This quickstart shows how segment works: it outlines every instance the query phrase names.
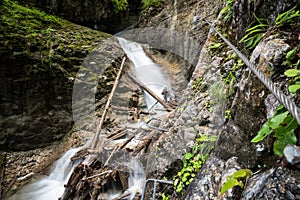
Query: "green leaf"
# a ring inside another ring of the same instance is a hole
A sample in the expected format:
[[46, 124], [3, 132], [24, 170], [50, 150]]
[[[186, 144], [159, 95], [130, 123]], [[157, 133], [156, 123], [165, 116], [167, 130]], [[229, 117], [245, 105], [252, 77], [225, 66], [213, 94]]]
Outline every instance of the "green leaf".
[[213, 136], [203, 135], [205, 134], [201, 135], [201, 137], [196, 139], [197, 141], [202, 142], [206, 141], [207, 142], [213, 142], [217, 140], [217, 136], [215, 136], [211, 135]]
[[288, 86], [290, 87], [288, 88], [290, 93], [296, 93], [299, 88], [300, 90], [300, 85], [290, 85], [292, 86]]
[[284, 74], [288, 77], [294, 77], [300, 75], [300, 70], [294, 69], [290, 69], [286, 71], [285, 72]]
[[275, 131], [274, 137], [279, 138], [283, 137], [287, 132], [294, 131], [298, 128], [298, 124], [296, 120], [290, 115], [292, 114], [289, 114], [285, 120], [282, 124], [282, 125], [278, 127]]
[[234, 187], [235, 186], [240, 186], [242, 189], [244, 186], [244, 185], [241, 179], [246, 179], [251, 176], [253, 174], [251, 170], [247, 169], [242, 169], [235, 172], [231, 175], [227, 177], [227, 180], [222, 187], [221, 191], [221, 195], [225, 193], [228, 190]]
[[255, 37], [257, 38], [254, 40], [252, 45], [251, 48], [254, 48], [256, 45], [257, 47], [257, 45], [263, 37], [265, 35], [261, 34], [259, 34]]
[[253, 142], [259, 142], [263, 140], [266, 136], [270, 135], [272, 131], [268, 125], [268, 122], [267, 122], [265, 123], [264, 123], [262, 127], [255, 137], [250, 141]]
[[194, 155], [191, 153], [186, 153], [184, 156], [186, 160], [187, 160], [191, 159]]
[[283, 149], [289, 144], [296, 144], [297, 140], [297, 138], [294, 132], [294, 131], [290, 130], [292, 131], [290, 131], [283, 135], [283, 137], [278, 139], [278, 140], [274, 142], [274, 146], [273, 149], [275, 154], [279, 156], [283, 156]]
[[248, 169], [242, 169], [240, 170], [239, 170], [235, 172], [231, 175], [229, 176], [232, 178], [238, 179], [239, 178], [247, 178], [251, 176], [252, 176], [252, 171]]
[[256, 29], [261, 28], [259, 30], [265, 31], [266, 30], [262, 27], [266, 27], [269, 25], [265, 24], [259, 24], [257, 25], [252, 27], [246, 30], [246, 33], [248, 33], [254, 30], [258, 30]]
[[188, 179], [190, 175], [190, 173], [185, 173], [183, 176], [181, 181], [184, 182], [186, 182]]
[[176, 187], [178, 185], [179, 181], [179, 179], [178, 178], [174, 180], [174, 186]]
[[290, 50], [286, 55], [286, 59], [289, 60], [293, 59], [296, 54], [297, 50], [295, 47], [294, 49]]
[[225, 193], [227, 191], [235, 186], [239, 185], [239, 183], [237, 179], [228, 179], [224, 184], [221, 189], [220, 193], [221, 195]]
[[222, 44], [223, 43], [217, 43], [213, 45], [207, 48], [212, 49], [219, 48]]
[[286, 112], [279, 114], [271, 118], [268, 123], [268, 126], [274, 130], [279, 127], [279, 126], [286, 118], [289, 113], [287, 110]]
[[276, 110], [275, 109], [274, 116], [284, 112], [287, 110], [285, 108], [281, 103]]

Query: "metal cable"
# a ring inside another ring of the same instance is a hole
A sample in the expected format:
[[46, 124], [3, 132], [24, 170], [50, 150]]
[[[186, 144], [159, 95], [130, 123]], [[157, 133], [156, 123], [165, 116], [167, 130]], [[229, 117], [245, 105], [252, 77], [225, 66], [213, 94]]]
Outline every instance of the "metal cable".
[[237, 54], [250, 69], [263, 83], [276, 97], [285, 107], [291, 114], [296, 120], [300, 126], [300, 111], [297, 105], [291, 100], [280, 90], [276, 87], [272, 81], [268, 78], [258, 69], [254, 66], [247, 57], [243, 54], [232, 44], [213, 26], [213, 24], [206, 20], [205, 21], [223, 40], [231, 49], [237, 53]]

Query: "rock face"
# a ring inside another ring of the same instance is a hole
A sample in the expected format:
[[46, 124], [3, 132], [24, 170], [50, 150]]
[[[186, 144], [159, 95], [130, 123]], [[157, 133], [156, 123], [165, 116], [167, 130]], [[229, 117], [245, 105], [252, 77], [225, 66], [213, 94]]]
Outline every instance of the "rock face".
[[[233, 53], [225, 44], [215, 50], [209, 50], [212, 45], [223, 42], [215, 38], [214, 33], [210, 32], [208, 36], [201, 18], [210, 13], [218, 12], [217, 5], [209, 1], [177, 1], [171, 2], [155, 16], [143, 18], [141, 25], [163, 27], [175, 31], [181, 31], [190, 35], [197, 35], [198, 39], [207, 38], [206, 42], [202, 48], [200, 55], [189, 85], [185, 91], [188, 98], [182, 100], [181, 106], [174, 115], [170, 116], [169, 121], [160, 125], [166, 128], [170, 125], [169, 133], [165, 133], [157, 143], [161, 152], [158, 152], [157, 160], [149, 163], [157, 163], [158, 170], [149, 176], [158, 178], [169, 177], [178, 167], [178, 162], [168, 163], [168, 156], [184, 154], [193, 144], [192, 139], [187, 139], [191, 132], [203, 132], [218, 135], [218, 139], [210, 156], [184, 195], [184, 199], [261, 199], [265, 198], [286, 199], [297, 199], [299, 194], [298, 173], [278, 165], [280, 158], [273, 156], [272, 139], [265, 141], [261, 144], [256, 145], [250, 142], [261, 126], [271, 114], [278, 103], [270, 93], [253, 74], [245, 68], [234, 71], [234, 60], [229, 61], [225, 58]], [[233, 5], [233, 12], [232, 19], [228, 25], [230, 30], [228, 37], [232, 37], [232, 42], [240, 47], [239, 38], [245, 35], [244, 31], [248, 28], [251, 20], [250, 11], [254, 7], [259, 15], [273, 22], [278, 14], [283, 12], [295, 5], [295, 1], [279, 1], [275, 3], [271, 1], [260, 1], [249, 3], [245, 1], [235, 1]], [[286, 92], [285, 83], [281, 75], [284, 71], [281, 65], [290, 46], [287, 42], [275, 36], [266, 36], [257, 46], [250, 56], [252, 62], [270, 78], [278, 84], [284, 86], [280, 87]], [[220, 190], [225, 181], [227, 176], [242, 168], [249, 168], [258, 173], [250, 179], [243, 190], [235, 188], [220, 196]], [[227, 98], [220, 98], [219, 104], [213, 103], [215, 99], [222, 96], [222, 91], [216, 94], [213, 85], [222, 90], [222, 84], [229, 73], [234, 73], [236, 81], [232, 89], [227, 85], [223, 89], [228, 91], [233, 89], [233, 93], [229, 94]], [[203, 78], [203, 83], [209, 85], [210, 90], [203, 90], [193, 95], [192, 87], [199, 77]], [[231, 116], [225, 120], [225, 109], [230, 109]], [[212, 113], [208, 111], [203, 115], [207, 107], [202, 105], [209, 105], [213, 108]], [[269, 167], [258, 172], [257, 167], [265, 164]], [[181, 147], [178, 137], [187, 143], [185, 147]], [[209, 98], [200, 98], [204, 93], [208, 93]], [[255, 183], [260, 185], [253, 190]], [[179, 144], [179, 148], [175, 147], [173, 143]], [[271, 190], [270, 188], [275, 185], [279, 186]], [[201, 110], [202, 114], [195, 114]], [[216, 18], [212, 15], [211, 20]]]
[[[45, 146], [54, 141], [62, 139], [71, 129], [73, 124], [72, 113], [72, 90], [75, 76], [84, 59], [94, 47], [98, 46], [100, 41], [106, 39], [109, 35], [78, 26], [62, 20], [44, 14], [37, 11], [32, 11], [8, 1], [3, 1], [4, 5], [0, 8], [6, 20], [3, 18], [1, 30], [4, 34], [1, 37], [1, 55], [0, 72], [1, 80], [0, 127], [1, 131], [0, 138], [0, 150], [19, 150], [32, 149]], [[102, 95], [98, 99], [104, 98], [111, 86], [101, 91]], [[110, 60], [106, 63], [111, 63], [114, 61]], [[45, 29], [39, 29], [43, 25]], [[114, 47], [111, 47], [111, 51], [114, 51]], [[123, 54], [120, 52], [119, 57]], [[21, 22], [18, 21], [22, 18]]]
[[[69, 199], [70, 195], [84, 199], [91, 194], [96, 198], [101, 198], [100, 188], [106, 190], [108, 186], [103, 187], [101, 179], [96, 178], [92, 175], [102, 173], [101, 165], [106, 161], [110, 167], [115, 167], [117, 178], [111, 181], [118, 184], [124, 191], [128, 185], [127, 181], [128, 173], [123, 174], [114, 166], [130, 162], [130, 158], [139, 156], [144, 164], [146, 178], [154, 178], [171, 180], [183, 166], [181, 161], [186, 153], [195, 147], [195, 139], [200, 134], [214, 135], [217, 139], [215, 143], [211, 142], [208, 148], [203, 150], [202, 154], [210, 153], [205, 163], [188, 188], [184, 189], [183, 199], [298, 199], [300, 188], [298, 171], [286, 167], [279, 157], [274, 156], [272, 146], [275, 138], [270, 137], [258, 146], [250, 141], [278, 104], [274, 98], [260, 82], [243, 64], [239, 65], [238, 57], [209, 28], [202, 19], [216, 20], [219, 12], [225, 2], [217, 1], [176, 0], [166, 2], [166, 7], [146, 12], [137, 27], [142, 29], [129, 36], [141, 42], [152, 41], [155, 48], [165, 51], [171, 51], [179, 47], [180, 51], [174, 52], [186, 59], [182, 66], [188, 69], [185, 78], [190, 81], [186, 89], [182, 93], [183, 97], [178, 108], [163, 118], [154, 118], [148, 123], [149, 127], [145, 129], [129, 129], [126, 133], [128, 137], [125, 142], [103, 137], [103, 144], [95, 156], [97, 165], [90, 165], [86, 174], [84, 164], [79, 165], [81, 174], [70, 181], [64, 199]], [[281, 75], [284, 70], [281, 65], [287, 51], [291, 49], [289, 41], [280, 39], [278, 35], [269, 34], [265, 36], [252, 53], [248, 50], [252, 62], [268, 76], [286, 91], [286, 81]], [[270, 21], [274, 21], [274, 17], [292, 5], [294, 1], [288, 2], [282, 1], [234, 1], [232, 20], [226, 25], [229, 30], [228, 35], [236, 45], [239, 40], [240, 36], [244, 34], [244, 29], [248, 28], [250, 20], [249, 13], [252, 8], [269, 16]], [[220, 191], [228, 176], [241, 169], [252, 169], [254, 175], [243, 182], [244, 188], [235, 187], [221, 195]], [[80, 113], [87, 114], [94, 110], [87, 106], [92, 99], [86, 93], [78, 94], [84, 101], [79, 101], [75, 108]], [[173, 187], [158, 186], [157, 199], [161, 197], [162, 192], [171, 192], [173, 199], [182, 199], [181, 194], [175, 194]], [[114, 51], [121, 55], [117, 45], [112, 48], [108, 47], [98, 48], [96, 52], [106, 50], [108, 58]], [[97, 60], [86, 59], [86, 64], [95, 66], [103, 62], [102, 57], [96, 56]], [[94, 87], [78, 78], [78, 82], [87, 91], [93, 90]], [[175, 40], [179, 31], [187, 41]], [[146, 192], [146, 199], [151, 199], [152, 191], [148, 188]], [[195, 37], [195, 43], [200, 44], [195, 48], [188, 38]], [[84, 193], [75, 193], [74, 188], [78, 189]], [[100, 99], [104, 96], [98, 92], [97, 97]], [[101, 83], [105, 83], [105, 77], [101, 77]], [[86, 77], [89, 72], [85, 72], [81, 76]], [[82, 178], [88, 181], [82, 185]], [[161, 29], [155, 29], [151, 26], [157, 26]], [[116, 149], [117, 144], [123, 150]], [[108, 133], [115, 130], [108, 128]], [[272, 8], [263, 13], [267, 7]], [[98, 101], [100, 106], [105, 102]], [[211, 150], [212, 145], [216, 147]], [[158, 30], [163, 32], [154, 32]], [[87, 180], [89, 176], [93, 177]]]
[[90, 0], [82, 2], [81, 0], [72, 1], [58, 0], [45, 0], [47, 1], [31, 0], [29, 1], [19, 0], [20, 3], [38, 8], [46, 12], [46, 13], [55, 15], [61, 17], [74, 23], [82, 25], [105, 32], [112, 33], [118, 32], [137, 21], [140, 8], [140, 2], [135, 0], [128, 1], [129, 6], [124, 10], [117, 11], [116, 5], [114, 5], [113, 1], [94, 0]]

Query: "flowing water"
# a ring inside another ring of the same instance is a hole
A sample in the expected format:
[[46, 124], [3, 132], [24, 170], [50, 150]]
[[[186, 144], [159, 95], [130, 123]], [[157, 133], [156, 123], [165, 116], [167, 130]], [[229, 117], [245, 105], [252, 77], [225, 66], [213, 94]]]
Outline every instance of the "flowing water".
[[80, 148], [74, 148], [69, 150], [58, 160], [54, 166], [54, 168], [49, 176], [44, 177], [37, 181], [29, 184], [25, 186], [19, 191], [7, 200], [56, 200], [61, 197], [64, 191], [64, 185], [68, 180], [72, 172], [73, 167], [70, 160]]
[[[166, 79], [163, 75], [158, 65], [151, 60], [145, 53], [141, 45], [135, 42], [131, 42], [127, 40], [122, 38], [118, 38], [120, 44], [125, 52], [127, 56], [132, 62], [134, 65], [136, 76], [139, 80], [157, 95], [162, 99], [164, 99], [162, 92], [165, 88], [171, 93], [172, 91], [170, 85]], [[146, 92], [143, 93], [145, 97], [148, 109], [149, 110], [155, 109], [155, 107], [162, 108], [162, 106], [150, 95]]]
[[[56, 163], [50, 175], [42, 178], [25, 186], [12, 196], [7, 199], [10, 200], [56, 200], [61, 197], [64, 191], [64, 186], [68, 181], [69, 177], [71, 176], [72, 170], [76, 163], [72, 166], [70, 158], [71, 159], [80, 148], [74, 148], [66, 152]], [[164, 99], [162, 92], [165, 87], [171, 93], [171, 86], [162, 74], [158, 65], [154, 63], [151, 59], [147, 57], [141, 45], [137, 43], [128, 41], [122, 38], [118, 38], [120, 44], [127, 55], [134, 65], [135, 69], [136, 77], [157, 95], [162, 99]], [[133, 199], [136, 194], [141, 194], [145, 181], [145, 177], [144, 168], [136, 156], [127, 164], [130, 172], [128, 180], [128, 184], [129, 188], [124, 192], [128, 194], [127, 199]], [[155, 99], [145, 92], [144, 93], [148, 109], [153, 110], [156, 108], [163, 108]], [[107, 199], [112, 199], [118, 196], [121, 193], [113, 188], [107, 193]]]
[[130, 162], [129, 169], [130, 167], [130, 174], [128, 180], [128, 184], [129, 188], [127, 190], [130, 194], [129, 198], [127, 199], [132, 199], [134, 198], [136, 194], [141, 194], [142, 192], [145, 181], [145, 175], [143, 167], [141, 163], [138, 159], [139, 158], [133, 158]]

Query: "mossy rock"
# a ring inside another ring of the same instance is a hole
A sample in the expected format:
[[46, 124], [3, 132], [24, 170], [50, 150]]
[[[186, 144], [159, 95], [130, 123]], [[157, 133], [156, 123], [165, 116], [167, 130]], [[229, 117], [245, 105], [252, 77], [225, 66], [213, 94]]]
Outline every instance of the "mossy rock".
[[73, 123], [72, 114], [72, 93], [74, 78], [84, 59], [102, 42], [110, 37], [110, 35], [71, 23], [54, 16], [48, 15], [38, 10], [25, 7], [20, 5], [14, 1], [6, 0], [2, 0], [0, 6], [0, 11], [1, 15], [0, 24], [0, 86], [1, 84], [0, 93], [3, 101], [0, 104], [0, 127], [1, 131], [0, 140], [0, 150], [23, 150], [32, 149], [49, 145], [54, 141], [62, 139], [69, 133], [72, 128]]

